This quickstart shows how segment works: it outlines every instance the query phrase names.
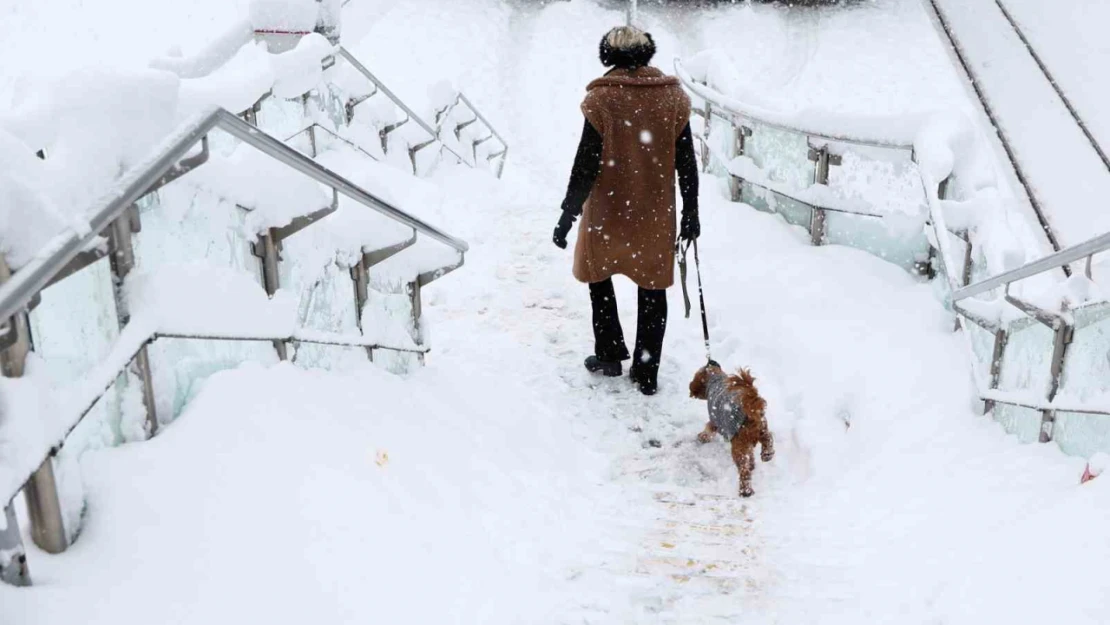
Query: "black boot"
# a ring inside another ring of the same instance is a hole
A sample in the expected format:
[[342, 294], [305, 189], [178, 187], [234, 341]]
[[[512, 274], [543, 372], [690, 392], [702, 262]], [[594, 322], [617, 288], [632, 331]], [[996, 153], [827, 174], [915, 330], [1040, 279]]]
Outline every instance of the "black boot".
[[592, 373], [600, 373], [607, 377], [620, 377], [623, 373], [623, 367], [620, 361], [611, 362], [602, 360], [595, 355], [586, 358], [584, 364], [586, 369]]
[[609, 377], [617, 377], [623, 374], [622, 361], [628, 359], [629, 355], [620, 323], [614, 287], [611, 278], [597, 283], [589, 284], [592, 308], [595, 343], [594, 355], [587, 358], [584, 363], [587, 370], [593, 373], [600, 373]]
[[636, 342], [633, 357], [633, 364], [630, 368], [630, 376], [644, 395], [654, 395], [657, 391], [657, 379], [668, 313], [666, 294], [666, 290], [653, 290], [639, 289], [638, 324]]

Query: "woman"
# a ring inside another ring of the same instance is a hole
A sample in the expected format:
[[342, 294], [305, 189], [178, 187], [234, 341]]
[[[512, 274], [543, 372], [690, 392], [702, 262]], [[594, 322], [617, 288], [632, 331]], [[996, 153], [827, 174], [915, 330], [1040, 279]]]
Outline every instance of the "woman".
[[648, 65], [656, 50], [651, 35], [632, 27], [617, 27], [608, 32], [600, 43], [600, 61], [613, 70], [589, 84], [582, 108], [586, 120], [559, 221], [553, 236], [555, 244], [565, 249], [567, 235], [577, 217], [583, 215], [576, 244], [573, 272], [577, 279], [590, 285], [596, 351], [584, 361], [587, 370], [616, 378], [623, 373], [622, 361], [630, 358], [619, 320], [612, 275], [625, 275], [639, 286], [637, 335], [629, 375], [645, 395], [654, 395], [667, 318], [666, 290], [674, 281], [676, 219], [674, 185], [677, 170], [683, 201], [680, 240], [691, 241], [701, 234], [697, 210], [698, 172], [689, 120], [692, 107], [678, 80]]

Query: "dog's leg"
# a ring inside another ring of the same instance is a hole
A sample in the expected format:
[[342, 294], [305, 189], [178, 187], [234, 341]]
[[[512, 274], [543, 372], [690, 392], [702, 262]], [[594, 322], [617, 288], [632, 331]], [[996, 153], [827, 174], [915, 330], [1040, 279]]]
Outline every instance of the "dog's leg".
[[769, 462], [775, 456], [773, 436], [768, 427], [764, 424], [764, 425], [760, 439], [761, 451], [761, 460], [764, 462]]
[[698, 434], [697, 439], [698, 442], [703, 444], [711, 442], [718, 429], [712, 422], [708, 422], [702, 432]]
[[743, 497], [749, 497], [753, 495], [754, 491], [751, 484], [752, 473], [754, 469], [754, 446], [745, 444], [741, 436], [735, 436], [732, 441], [732, 456], [738, 470], [740, 482], [739, 495]]

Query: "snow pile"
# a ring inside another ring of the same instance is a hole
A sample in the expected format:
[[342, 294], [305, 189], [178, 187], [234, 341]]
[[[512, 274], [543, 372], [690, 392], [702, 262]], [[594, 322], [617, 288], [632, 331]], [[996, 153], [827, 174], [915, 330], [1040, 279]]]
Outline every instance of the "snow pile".
[[329, 189], [249, 145], [239, 143], [229, 155], [212, 155], [209, 161], [183, 182], [212, 192], [250, 211], [248, 222], [252, 233], [259, 234], [267, 229], [288, 225], [293, 219], [331, 205], [333, 197]]
[[[558, 592], [565, 567], [589, 535], [590, 475], [599, 462], [562, 428], [553, 409], [530, 404], [529, 419], [520, 419], [520, 397], [500, 386], [491, 371], [431, 370], [408, 382], [372, 369], [346, 374], [306, 371], [284, 364], [266, 370], [254, 365], [212, 376], [181, 419], [154, 441], [86, 455], [85, 468], [92, 511], [82, 538], [81, 559], [66, 564], [35, 556], [37, 578], [64, 580], [66, 601], [38, 602], [46, 586], [26, 592], [0, 587], [0, 617], [5, 621], [50, 623], [75, 617], [89, 624], [120, 622], [140, 612], [159, 622], [208, 623], [231, 620], [420, 623], [545, 621], [566, 597]], [[72, 593], [67, 580], [83, 580]]]
[[[16, 108], [0, 119], [0, 152], [22, 179], [18, 184], [5, 179], [0, 189], [13, 203], [0, 210], [0, 221], [19, 222], [19, 226], [1, 230], [0, 249], [12, 250], [16, 259], [25, 262], [59, 227], [53, 213], [59, 210], [67, 224], [76, 224], [78, 231], [92, 202], [110, 191], [123, 173], [145, 163], [153, 149], [182, 121], [218, 105], [238, 113], [273, 89], [285, 97], [295, 97], [319, 84], [322, 59], [334, 51], [320, 35], [309, 35], [292, 51], [271, 56], [260, 45], [246, 44], [230, 62], [207, 77], [183, 80], [164, 70], [84, 70], [42, 82], [26, 92]], [[29, 162], [25, 153], [43, 149], [47, 159], [39, 166]]]
[[152, 69], [169, 71], [184, 79], [200, 78], [208, 75], [229, 61], [252, 39], [253, 29], [249, 20], [239, 20], [219, 34], [193, 55], [185, 57], [179, 47], [174, 47], [164, 56], [152, 59], [149, 65]]
[[158, 331], [180, 334], [262, 336], [291, 336], [296, 326], [296, 302], [291, 293], [280, 290], [271, 299], [254, 277], [242, 272], [199, 264], [165, 266], [155, 271], [148, 271], [141, 267], [129, 276], [124, 287], [133, 322], [152, 325]]
[[19, 267], [29, 261], [48, 240], [50, 236], [62, 228], [66, 218], [53, 207], [45, 193], [45, 166], [34, 154], [33, 150], [17, 138], [7, 133], [0, 126], [0, 234], [0, 253], [11, 266]]
[[311, 33], [316, 25], [320, 7], [320, 0], [251, 0], [249, 7], [249, 19], [255, 31], [264, 31], [288, 33]]

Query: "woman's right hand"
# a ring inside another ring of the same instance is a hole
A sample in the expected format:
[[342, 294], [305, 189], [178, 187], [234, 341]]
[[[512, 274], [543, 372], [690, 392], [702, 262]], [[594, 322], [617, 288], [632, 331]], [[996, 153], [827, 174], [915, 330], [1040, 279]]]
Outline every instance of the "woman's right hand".
[[575, 216], [568, 212], [564, 212], [561, 217], [554, 231], [553, 238], [554, 244], [561, 249], [566, 249], [567, 245], [567, 237], [575, 220]]

